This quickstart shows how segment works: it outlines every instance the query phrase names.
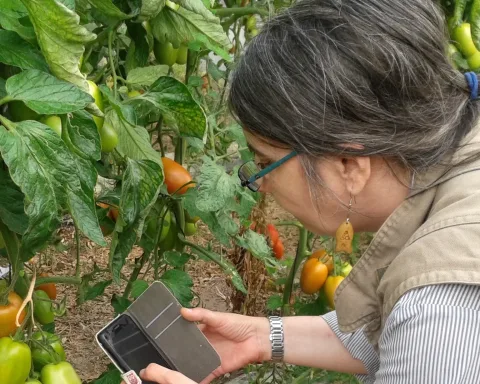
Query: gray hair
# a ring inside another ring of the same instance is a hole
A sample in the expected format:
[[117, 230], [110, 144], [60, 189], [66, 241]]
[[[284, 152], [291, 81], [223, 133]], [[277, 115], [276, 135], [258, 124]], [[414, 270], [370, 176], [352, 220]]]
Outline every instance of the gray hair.
[[[471, 129], [478, 117], [479, 112], [478, 103], [469, 101], [469, 90], [463, 74], [453, 68], [447, 56], [447, 30], [442, 11], [434, 0], [302, 0], [268, 22], [248, 46], [239, 61], [232, 77], [229, 101], [232, 112], [249, 132], [296, 150], [310, 159], [327, 155], [380, 156], [394, 160], [415, 172], [421, 172], [441, 162]], [[360, 147], [344, 147], [345, 143], [360, 144]]]

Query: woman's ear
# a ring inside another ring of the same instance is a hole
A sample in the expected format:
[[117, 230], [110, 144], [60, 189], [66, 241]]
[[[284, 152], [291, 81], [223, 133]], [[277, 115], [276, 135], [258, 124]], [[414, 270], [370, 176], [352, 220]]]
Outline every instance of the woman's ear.
[[370, 157], [346, 157], [341, 159], [342, 166], [341, 169], [341, 176], [345, 181], [346, 189], [350, 195], [355, 196], [361, 193], [365, 187], [370, 177], [371, 173], [371, 165]]

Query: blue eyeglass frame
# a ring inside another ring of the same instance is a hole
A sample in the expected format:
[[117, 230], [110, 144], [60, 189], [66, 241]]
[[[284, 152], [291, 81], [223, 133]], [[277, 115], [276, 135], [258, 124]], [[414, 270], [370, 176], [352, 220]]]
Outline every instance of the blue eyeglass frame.
[[244, 187], [248, 187], [256, 181], [280, 166], [290, 159], [299, 154], [295, 151], [292, 151], [287, 155], [271, 164], [252, 176], [247, 180], [242, 180], [241, 172], [242, 166], [254, 160], [252, 160], [244, 163], [239, 169], [238, 173], [241, 180], [241, 185]]

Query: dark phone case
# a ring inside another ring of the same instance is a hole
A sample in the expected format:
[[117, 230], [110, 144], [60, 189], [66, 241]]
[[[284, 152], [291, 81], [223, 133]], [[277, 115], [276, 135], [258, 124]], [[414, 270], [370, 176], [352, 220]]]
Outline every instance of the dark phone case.
[[221, 364], [219, 356], [203, 334], [198, 329], [196, 325], [184, 319], [180, 313], [181, 305], [167, 288], [160, 282], [154, 282], [125, 312], [140, 328], [166, 362], [174, 369], [180, 372], [196, 382], [200, 382]]

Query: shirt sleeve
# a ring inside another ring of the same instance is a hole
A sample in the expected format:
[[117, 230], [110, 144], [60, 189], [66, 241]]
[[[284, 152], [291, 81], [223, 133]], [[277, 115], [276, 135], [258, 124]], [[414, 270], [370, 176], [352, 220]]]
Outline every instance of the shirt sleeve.
[[463, 285], [438, 285], [418, 289], [406, 294], [396, 306], [387, 320], [379, 342], [380, 366], [376, 376], [375, 384], [458, 384], [478, 382], [480, 375], [480, 344], [477, 339], [480, 332], [480, 318], [478, 308], [480, 300], [480, 287]]

